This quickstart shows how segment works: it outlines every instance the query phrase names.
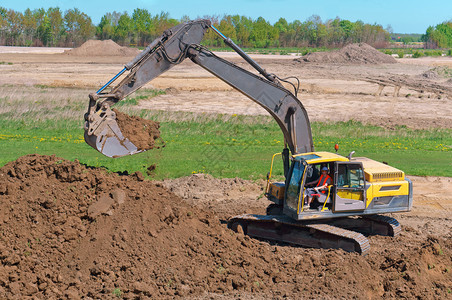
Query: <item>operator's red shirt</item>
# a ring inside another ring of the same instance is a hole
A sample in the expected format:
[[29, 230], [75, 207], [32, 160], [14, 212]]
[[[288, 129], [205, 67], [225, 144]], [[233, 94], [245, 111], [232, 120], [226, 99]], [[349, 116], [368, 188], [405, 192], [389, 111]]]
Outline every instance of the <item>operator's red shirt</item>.
[[[326, 182], [329, 186], [330, 185], [332, 181], [331, 177], [328, 174], [324, 175], [322, 174], [319, 179], [318, 183], [317, 183], [316, 187], [323, 186]], [[327, 191], [324, 190], [320, 191], [321, 193], [325, 194], [326, 192]]]

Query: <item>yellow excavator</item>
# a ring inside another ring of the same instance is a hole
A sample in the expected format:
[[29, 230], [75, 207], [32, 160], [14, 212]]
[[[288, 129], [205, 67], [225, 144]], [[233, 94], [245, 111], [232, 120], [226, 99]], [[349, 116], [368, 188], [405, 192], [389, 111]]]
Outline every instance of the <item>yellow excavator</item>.
[[[299, 82], [297, 78], [281, 78], [265, 70], [233, 42], [214, 27], [209, 20], [197, 20], [178, 25], [166, 31], [130, 62], [115, 76], [96, 92], [89, 95], [89, 107], [85, 117], [85, 142], [108, 157], [119, 157], [138, 153], [147, 149], [138, 149], [128, 138], [124, 137], [118, 125], [112, 106], [156, 77], [188, 58], [242, 93], [261, 106], [276, 120], [284, 135], [284, 149], [273, 156], [267, 182], [266, 195], [273, 203], [267, 209], [267, 215], [247, 214], [233, 217], [228, 222], [228, 228], [256, 238], [316, 248], [338, 248], [367, 255], [370, 247], [367, 235], [374, 234], [397, 236], [401, 230], [400, 224], [394, 218], [380, 214], [410, 211], [412, 204], [412, 184], [402, 171], [383, 163], [362, 157], [353, 157], [354, 151], [346, 157], [334, 153], [314, 151], [310, 122], [306, 110], [297, 97]], [[208, 49], [200, 44], [205, 33], [209, 28], [258, 72], [253, 73], [217, 56]], [[284, 182], [273, 182], [272, 177], [273, 163], [279, 154], [283, 158]], [[314, 200], [307, 202], [308, 183], [319, 182], [321, 172], [326, 173], [330, 181], [321, 190], [318, 185], [309, 195]], [[292, 93], [283, 84], [293, 87]], [[296, 85], [288, 79], [297, 80]]]

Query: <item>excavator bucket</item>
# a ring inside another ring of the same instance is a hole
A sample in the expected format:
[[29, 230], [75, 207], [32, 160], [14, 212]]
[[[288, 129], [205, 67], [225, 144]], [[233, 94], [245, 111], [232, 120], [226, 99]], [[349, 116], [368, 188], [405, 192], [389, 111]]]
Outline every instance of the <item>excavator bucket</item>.
[[89, 115], [86, 121], [84, 138], [87, 144], [103, 154], [109, 157], [115, 158], [142, 152], [145, 150], [140, 150], [128, 139], [124, 137], [117, 122], [115, 112], [111, 110], [109, 106], [105, 106], [104, 108], [99, 110], [94, 114]]

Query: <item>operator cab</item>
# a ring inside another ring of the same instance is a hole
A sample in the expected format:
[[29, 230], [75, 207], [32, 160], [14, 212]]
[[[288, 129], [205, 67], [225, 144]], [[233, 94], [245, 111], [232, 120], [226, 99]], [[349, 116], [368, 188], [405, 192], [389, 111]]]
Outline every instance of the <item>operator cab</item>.
[[[279, 205], [283, 206], [281, 212], [296, 219], [305, 218], [310, 215], [327, 214], [332, 214], [340, 212], [361, 211], [366, 208], [366, 185], [362, 163], [354, 161], [350, 162], [348, 158], [333, 153], [325, 152], [313, 152], [293, 156], [290, 170], [285, 183], [282, 182], [269, 184], [267, 190], [267, 196], [274, 202]], [[306, 207], [305, 200], [307, 188], [312, 187], [306, 185], [319, 179], [322, 167], [327, 167], [329, 171], [328, 174], [332, 179], [332, 183], [324, 193], [319, 193], [311, 203], [310, 207]]]

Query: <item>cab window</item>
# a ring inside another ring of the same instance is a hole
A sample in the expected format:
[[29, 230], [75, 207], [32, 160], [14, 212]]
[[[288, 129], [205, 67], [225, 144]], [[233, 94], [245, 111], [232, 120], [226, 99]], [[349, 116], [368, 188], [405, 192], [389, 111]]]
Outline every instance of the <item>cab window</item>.
[[362, 188], [364, 185], [364, 176], [363, 171], [360, 165], [344, 164], [338, 165], [338, 171], [337, 186], [345, 188]]

